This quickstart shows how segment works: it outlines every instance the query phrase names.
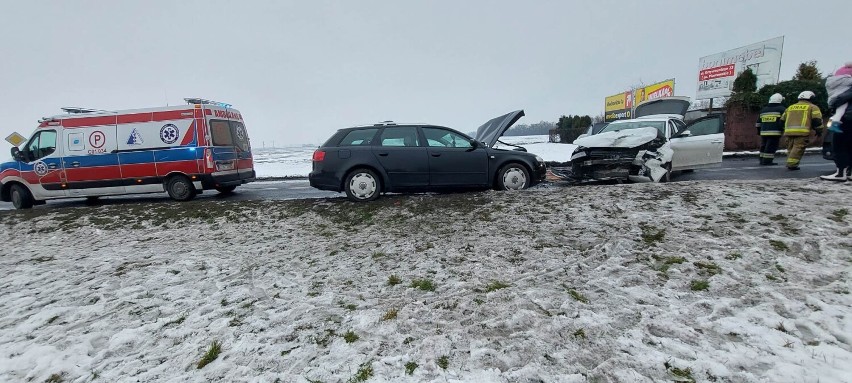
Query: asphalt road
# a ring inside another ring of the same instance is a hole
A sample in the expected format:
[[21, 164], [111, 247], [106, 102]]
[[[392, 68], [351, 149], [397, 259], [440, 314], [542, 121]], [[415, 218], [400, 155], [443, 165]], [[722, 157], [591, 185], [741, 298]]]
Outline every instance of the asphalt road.
[[[759, 166], [757, 157], [726, 158], [719, 168], [699, 170], [689, 173], [674, 174], [673, 182], [691, 180], [722, 180], [812, 178], [829, 173], [835, 169], [833, 163], [825, 160], [819, 155], [805, 155], [799, 171], [789, 171], [783, 165], [785, 160], [783, 156], [775, 159], [779, 166]], [[345, 198], [344, 194], [316, 190], [309, 186], [308, 180], [262, 181], [240, 186], [235, 193], [226, 196], [210, 191], [198, 196], [199, 199], [223, 200], [284, 200], [318, 198]], [[169, 203], [168, 197], [164, 194], [159, 194], [110, 197], [103, 197], [96, 203], [103, 204], [150, 203]], [[68, 199], [64, 200], [49, 201], [47, 204], [34, 207], [38, 209], [47, 209], [68, 206], [87, 206], [86, 199]], [[0, 210], [13, 210], [11, 203], [0, 202]]]

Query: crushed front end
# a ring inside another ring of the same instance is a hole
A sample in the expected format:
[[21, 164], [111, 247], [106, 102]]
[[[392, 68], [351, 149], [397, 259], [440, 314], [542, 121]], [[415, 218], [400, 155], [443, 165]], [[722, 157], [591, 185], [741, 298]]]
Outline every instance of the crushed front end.
[[573, 154], [569, 162], [552, 164], [551, 170], [555, 176], [570, 182], [578, 183], [600, 181], [613, 181], [658, 182], [664, 178], [669, 171], [671, 162], [671, 150], [665, 140], [654, 140], [641, 146], [632, 148], [612, 147], [598, 147], [592, 148], [578, 147]]

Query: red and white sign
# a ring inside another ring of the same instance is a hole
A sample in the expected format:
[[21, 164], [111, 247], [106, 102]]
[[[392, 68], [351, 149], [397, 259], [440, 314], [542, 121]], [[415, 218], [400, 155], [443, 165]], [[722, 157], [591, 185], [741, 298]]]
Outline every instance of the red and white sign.
[[699, 77], [699, 81], [704, 81], [727, 77], [731, 77], [736, 75], [736, 64], [731, 64], [710, 68], [700, 70]]

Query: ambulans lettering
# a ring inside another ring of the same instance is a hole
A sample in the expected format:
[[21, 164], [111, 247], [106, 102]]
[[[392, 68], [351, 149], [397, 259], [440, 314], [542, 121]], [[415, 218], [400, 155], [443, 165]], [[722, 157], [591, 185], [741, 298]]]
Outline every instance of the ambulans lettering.
[[242, 120], [241, 114], [239, 113], [231, 112], [233, 111], [214, 110], [214, 113], [215, 117], [220, 118], [224, 118], [236, 120]]
[[176, 125], [172, 124], [166, 124], [161, 128], [160, 133], [160, 137], [161, 141], [167, 144], [172, 144], [177, 141], [179, 134], [179, 130]]

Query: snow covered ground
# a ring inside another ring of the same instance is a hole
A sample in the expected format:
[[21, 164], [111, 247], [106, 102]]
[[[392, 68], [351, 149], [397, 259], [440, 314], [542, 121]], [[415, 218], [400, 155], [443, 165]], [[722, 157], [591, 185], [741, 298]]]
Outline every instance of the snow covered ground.
[[[800, 180], [564, 187], [553, 186], [522, 191], [384, 197], [373, 204], [352, 204], [342, 199], [272, 202], [205, 200], [184, 203], [134, 204], [0, 213], [0, 276], [0, 381], [129, 382], [363, 382], [660, 382], [664, 381], [735, 382], [852, 382], [852, 298], [849, 279], [852, 268], [852, 185]], [[221, 342], [221, 352], [204, 368], [196, 368], [212, 341]]]

